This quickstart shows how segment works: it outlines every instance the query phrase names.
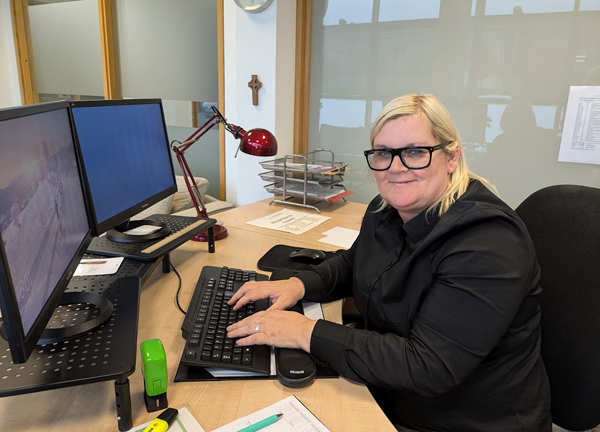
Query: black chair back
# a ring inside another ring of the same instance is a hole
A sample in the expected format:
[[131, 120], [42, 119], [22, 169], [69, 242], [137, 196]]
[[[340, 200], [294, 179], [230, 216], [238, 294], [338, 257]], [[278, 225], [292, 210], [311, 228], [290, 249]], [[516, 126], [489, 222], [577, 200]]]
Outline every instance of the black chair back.
[[542, 357], [546, 366], [551, 386], [553, 423], [568, 430], [577, 431], [590, 429], [600, 424], [600, 189], [573, 185], [558, 185], [541, 189], [530, 196], [515, 210], [526, 225], [533, 240], [541, 270], [541, 284], [543, 291], [541, 297]]

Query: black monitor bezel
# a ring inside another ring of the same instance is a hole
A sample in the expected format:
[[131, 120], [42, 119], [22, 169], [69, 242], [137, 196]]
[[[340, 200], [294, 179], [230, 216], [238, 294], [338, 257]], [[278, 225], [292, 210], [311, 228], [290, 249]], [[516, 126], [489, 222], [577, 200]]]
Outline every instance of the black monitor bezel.
[[[177, 186], [174, 169], [171, 156], [171, 152], [162, 103], [161, 99], [152, 98], [154, 99], [125, 99], [69, 101], [70, 108], [71, 119], [78, 149], [78, 153], [80, 165], [83, 171], [86, 199], [86, 201], [89, 205], [89, 210], [92, 226], [92, 232], [95, 238], [110, 230], [171, 195], [177, 192]], [[78, 108], [121, 105], [134, 105], [136, 104], [158, 104], [160, 108], [163, 127], [168, 156], [171, 162], [170, 164], [173, 182], [170, 187], [139, 203], [117, 214], [102, 222], [99, 222], [95, 210], [93, 198], [85, 169], [85, 161], [84, 161], [75, 121], [73, 115], [73, 109]]]
[[[0, 234], [0, 307], [5, 334], [8, 342], [13, 363], [25, 363], [37, 344], [61, 299], [81, 259], [84, 255], [93, 238], [91, 227], [90, 215], [86, 207], [86, 213], [88, 217], [88, 230], [71, 261], [61, 276], [58, 283], [49, 297], [27, 334], [24, 333], [21, 317], [19, 311], [15, 288], [12, 281], [1, 231]], [[63, 109], [69, 121], [72, 134], [75, 156], [79, 162], [78, 149], [73, 131], [73, 125], [70, 113], [68, 101], [59, 101], [0, 110], [0, 122], [32, 115]], [[85, 195], [85, 184], [80, 166], [78, 162], [79, 179], [82, 187], [83, 199], [87, 206], [87, 201]]]

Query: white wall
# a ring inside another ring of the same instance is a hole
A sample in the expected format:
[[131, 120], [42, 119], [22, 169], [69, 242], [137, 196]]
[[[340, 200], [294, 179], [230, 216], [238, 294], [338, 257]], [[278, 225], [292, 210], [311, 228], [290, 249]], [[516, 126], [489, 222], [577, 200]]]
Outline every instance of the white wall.
[[[275, 0], [269, 8], [258, 14], [247, 13], [235, 5], [234, 1], [224, 1], [225, 116], [229, 122], [240, 126], [247, 130], [258, 127], [270, 130], [277, 138], [279, 149], [277, 157], [293, 152], [294, 79], [295, 67], [295, 18], [296, 2], [291, 0]], [[264, 190], [265, 182], [259, 178], [258, 173], [265, 171], [259, 163], [273, 158], [250, 156], [239, 152], [237, 158], [233, 158], [239, 143], [230, 134], [226, 134], [226, 197], [227, 201], [242, 205], [273, 196]], [[259, 106], [252, 106], [252, 93], [248, 85], [252, 75], [257, 75], [263, 86], [259, 90]]]
[[21, 101], [15, 50], [14, 43], [10, 5], [10, 0], [0, 0], [0, 108], [4, 108], [21, 105]]

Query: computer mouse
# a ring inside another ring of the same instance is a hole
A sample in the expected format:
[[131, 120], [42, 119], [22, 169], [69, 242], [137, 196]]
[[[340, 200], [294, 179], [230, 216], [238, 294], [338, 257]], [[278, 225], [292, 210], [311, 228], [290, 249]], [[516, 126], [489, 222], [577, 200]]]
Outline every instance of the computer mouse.
[[303, 248], [305, 249], [299, 249], [291, 252], [289, 256], [292, 261], [296, 262], [300, 262], [310, 264], [317, 264], [325, 260], [326, 256], [325, 252], [320, 250]]

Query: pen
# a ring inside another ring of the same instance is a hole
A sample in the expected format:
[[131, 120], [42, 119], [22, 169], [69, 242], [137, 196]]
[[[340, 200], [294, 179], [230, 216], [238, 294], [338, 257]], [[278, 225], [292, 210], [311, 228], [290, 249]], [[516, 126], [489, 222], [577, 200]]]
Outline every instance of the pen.
[[280, 414], [273, 415], [262, 420], [258, 422], [243, 428], [238, 431], [239, 432], [255, 432], [276, 422], [284, 415], [280, 413]]
[[145, 428], [143, 432], [166, 432], [178, 416], [178, 410], [173, 408], [168, 408], [158, 416], [158, 418], [151, 422], [149, 426]]
[[107, 262], [106, 260], [101, 260], [99, 261], [90, 261], [80, 262], [80, 264], [86, 265], [99, 264], [103, 264]]

